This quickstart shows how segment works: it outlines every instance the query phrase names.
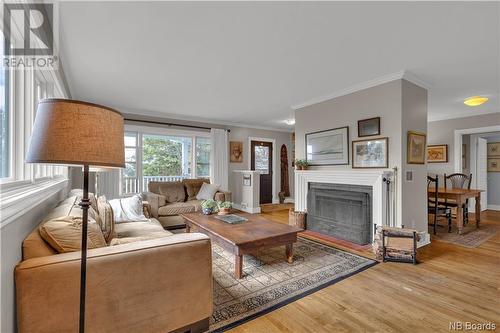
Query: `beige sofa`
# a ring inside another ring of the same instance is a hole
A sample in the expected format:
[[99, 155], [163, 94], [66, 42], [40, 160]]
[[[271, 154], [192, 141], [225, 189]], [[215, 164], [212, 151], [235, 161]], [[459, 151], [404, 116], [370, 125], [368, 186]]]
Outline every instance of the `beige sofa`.
[[[87, 270], [86, 317], [86, 332], [202, 332], [208, 328], [208, 321], [212, 313], [212, 272], [210, 239], [206, 236], [198, 233], [184, 234], [174, 234], [165, 230], [154, 217], [146, 222], [131, 222], [115, 224], [114, 232], [108, 244], [116, 244], [88, 250]], [[37, 228], [23, 241], [23, 261], [16, 266], [15, 273], [18, 327], [18, 332], [78, 332], [80, 252], [57, 253], [41, 236]], [[81, 216], [81, 208], [75, 205], [80, 199], [71, 197], [65, 200], [52, 210], [41, 223], [45, 223], [52, 218], [69, 214]]]
[[[148, 185], [148, 192], [144, 192], [142, 196], [150, 205], [152, 216], [158, 219], [163, 226], [168, 229], [172, 229], [185, 226], [183, 218], [178, 214], [201, 211], [201, 201], [195, 198], [204, 182], [209, 183], [209, 179], [186, 179], [182, 181], [170, 182], [150, 182]], [[231, 201], [231, 192], [220, 190], [214, 195], [214, 200], [221, 201]]]

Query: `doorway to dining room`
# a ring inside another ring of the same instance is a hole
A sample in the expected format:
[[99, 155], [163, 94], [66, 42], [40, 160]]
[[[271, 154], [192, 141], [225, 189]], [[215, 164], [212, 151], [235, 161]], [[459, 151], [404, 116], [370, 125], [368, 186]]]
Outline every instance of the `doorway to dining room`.
[[[484, 190], [481, 195], [481, 203], [482, 211], [487, 210], [500, 210], [500, 131], [492, 132], [472, 134], [464, 134], [462, 137], [462, 173], [472, 175], [472, 182], [471, 186]], [[469, 202], [469, 210], [474, 211], [473, 207], [474, 201]]]

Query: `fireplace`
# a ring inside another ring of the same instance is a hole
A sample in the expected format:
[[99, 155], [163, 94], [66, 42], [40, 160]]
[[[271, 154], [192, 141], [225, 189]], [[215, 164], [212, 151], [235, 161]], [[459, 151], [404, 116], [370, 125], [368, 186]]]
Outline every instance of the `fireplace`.
[[309, 182], [307, 194], [307, 222], [306, 229], [324, 234], [348, 241], [356, 244], [363, 245], [368, 244], [372, 242], [372, 186], [345, 184], [314, 182]]

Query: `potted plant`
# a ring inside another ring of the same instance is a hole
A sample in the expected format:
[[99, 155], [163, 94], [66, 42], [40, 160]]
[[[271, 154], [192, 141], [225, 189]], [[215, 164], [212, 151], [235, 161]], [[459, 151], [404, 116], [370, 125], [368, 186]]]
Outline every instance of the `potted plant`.
[[217, 207], [217, 203], [214, 200], [210, 199], [209, 200], [205, 200], [201, 202], [202, 213], [206, 215], [209, 215], [213, 213]]
[[298, 170], [302, 170], [302, 160], [298, 159], [296, 159], [295, 162], [295, 169]]
[[230, 213], [232, 207], [232, 203], [228, 201], [223, 202], [221, 201], [217, 202], [217, 203], [219, 211], [218, 214], [221, 215], [226, 215]]
[[299, 160], [296, 160], [295, 165], [297, 170], [307, 170], [309, 166], [309, 162], [307, 160], [303, 159]]

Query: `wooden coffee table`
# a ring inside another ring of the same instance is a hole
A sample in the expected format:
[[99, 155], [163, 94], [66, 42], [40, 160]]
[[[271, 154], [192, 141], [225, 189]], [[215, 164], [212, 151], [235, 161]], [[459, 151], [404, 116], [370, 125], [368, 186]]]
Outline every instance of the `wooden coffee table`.
[[209, 236], [211, 240], [235, 255], [235, 277], [238, 279], [242, 278], [242, 269], [243, 255], [254, 253], [261, 249], [285, 245], [285, 249], [286, 258], [289, 263], [293, 263], [293, 245], [297, 240], [297, 233], [304, 230], [289, 225], [273, 222], [261, 216], [238, 211], [233, 211], [232, 213], [245, 218], [249, 220], [238, 224], [229, 224], [214, 217], [217, 215], [204, 215], [201, 213], [193, 213], [181, 214], [185, 221], [186, 225], [186, 232], [193, 230], [203, 233]]

